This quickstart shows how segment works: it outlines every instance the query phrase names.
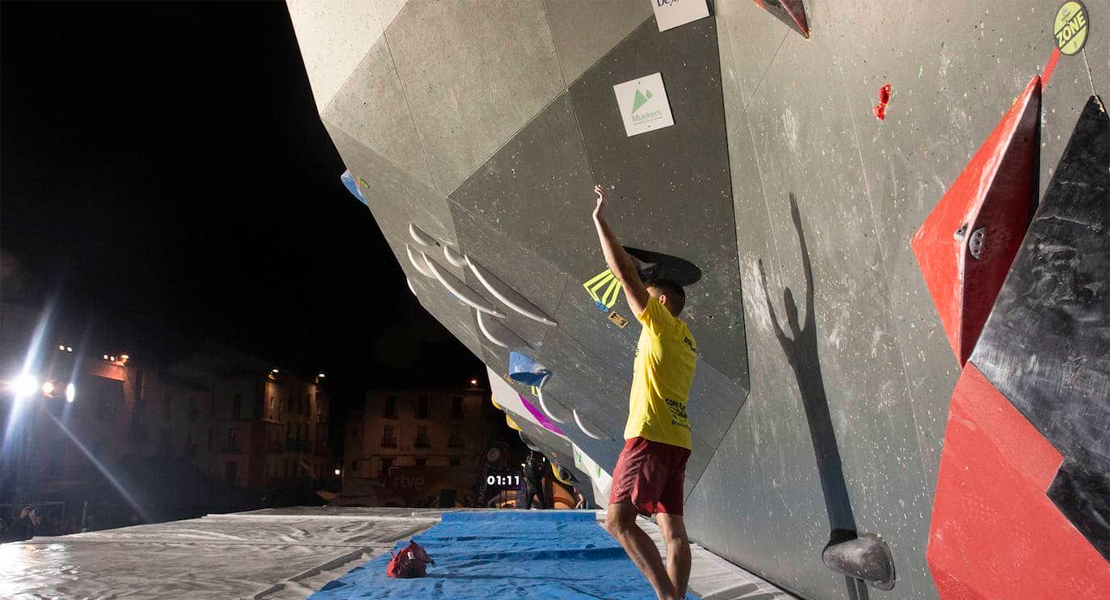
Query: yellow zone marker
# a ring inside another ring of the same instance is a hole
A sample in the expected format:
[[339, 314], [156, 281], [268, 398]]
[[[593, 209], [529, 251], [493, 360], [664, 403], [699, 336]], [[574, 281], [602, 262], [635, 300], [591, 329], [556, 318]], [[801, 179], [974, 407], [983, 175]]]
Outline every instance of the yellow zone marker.
[[1072, 0], [1062, 4], [1057, 13], [1055, 19], [1053, 31], [1056, 44], [1062, 54], [1070, 56], [1078, 53], [1084, 47], [1088, 34], [1088, 14], [1084, 5], [1080, 2]]
[[611, 270], [607, 269], [584, 282], [583, 287], [585, 288], [599, 308], [610, 309], [616, 302], [619, 297], [621, 287]]

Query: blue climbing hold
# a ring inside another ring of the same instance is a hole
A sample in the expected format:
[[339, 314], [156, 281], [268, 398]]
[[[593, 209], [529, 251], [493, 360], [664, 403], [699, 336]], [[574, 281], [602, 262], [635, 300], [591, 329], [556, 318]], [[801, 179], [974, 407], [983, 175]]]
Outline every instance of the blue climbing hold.
[[510, 352], [509, 363], [509, 377], [514, 380], [525, 385], [541, 388], [552, 374], [552, 373], [543, 366], [525, 355], [514, 351]]

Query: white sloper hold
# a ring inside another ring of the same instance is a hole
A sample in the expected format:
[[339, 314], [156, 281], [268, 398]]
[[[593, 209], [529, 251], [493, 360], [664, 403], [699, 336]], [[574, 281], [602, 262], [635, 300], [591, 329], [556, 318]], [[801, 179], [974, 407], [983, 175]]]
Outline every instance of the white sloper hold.
[[[543, 394], [542, 388], [539, 388], [537, 396], [541, 409], [548, 418], [557, 423], [562, 424], [568, 423], [572, 417], [562, 418], [555, 416], [548, 406]], [[551, 403], [556, 404], [555, 400], [550, 400]]]
[[[406, 244], [406, 251], [410, 262], [415, 269], [423, 275], [430, 278], [434, 278], [434, 276], [428, 268], [424, 259], [424, 255], [419, 251], [414, 251], [412, 247]], [[420, 258], [414, 255], [414, 252], [420, 255]]]
[[438, 244], [435, 238], [425, 232], [413, 223], [410, 222], [409, 229], [410, 235], [419, 245], [431, 247], [438, 245]]
[[444, 243], [443, 248], [445, 257], [447, 261], [455, 267], [464, 268], [466, 267], [466, 259], [463, 255], [456, 251], [448, 245]]
[[529, 318], [551, 326], [557, 326], [558, 323], [549, 317], [540, 309], [499, 279], [489, 271], [467, 255], [465, 259], [471, 270], [487, 290], [496, 298], [517, 312]]
[[477, 311], [477, 319], [479, 328], [483, 334], [489, 341], [498, 346], [508, 349], [516, 347], [529, 347], [527, 343], [505, 325], [480, 311]]
[[475, 309], [489, 314], [499, 318], [505, 318], [505, 314], [499, 311], [483, 297], [452, 274], [422, 253], [420, 253], [432, 275], [450, 292], [463, 302]]
[[574, 419], [577, 425], [582, 432], [589, 437], [596, 440], [611, 440], [611, 437], [603, 433], [599, 434], [594, 432], [585, 425], [582, 418], [576, 409], [572, 409]]

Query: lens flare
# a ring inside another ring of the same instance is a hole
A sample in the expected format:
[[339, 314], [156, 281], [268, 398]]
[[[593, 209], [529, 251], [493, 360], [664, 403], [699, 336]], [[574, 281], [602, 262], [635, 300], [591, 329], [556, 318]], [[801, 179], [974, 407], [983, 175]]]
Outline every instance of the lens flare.
[[66, 385], [65, 394], [66, 401], [71, 403], [75, 401], [76, 395], [76, 387], [74, 383], [70, 383]]
[[39, 388], [39, 381], [33, 376], [25, 373], [19, 376], [15, 381], [12, 386], [17, 398], [26, 398], [36, 393]]

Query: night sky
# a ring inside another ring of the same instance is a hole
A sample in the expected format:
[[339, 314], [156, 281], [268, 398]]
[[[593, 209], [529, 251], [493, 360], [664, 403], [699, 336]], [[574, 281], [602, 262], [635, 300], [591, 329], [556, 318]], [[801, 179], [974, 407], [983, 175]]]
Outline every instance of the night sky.
[[338, 179], [345, 168], [320, 122], [284, 3], [182, 3], [58, 4], [0, 3], [0, 161], [0, 246], [59, 304], [67, 320], [95, 327], [95, 336], [137, 358], [172, 360], [211, 338], [254, 353], [292, 371], [326, 371], [333, 382], [351, 385], [461, 385], [475, 375], [484, 380], [481, 364], [419, 307], [369, 211], [349, 195]]

